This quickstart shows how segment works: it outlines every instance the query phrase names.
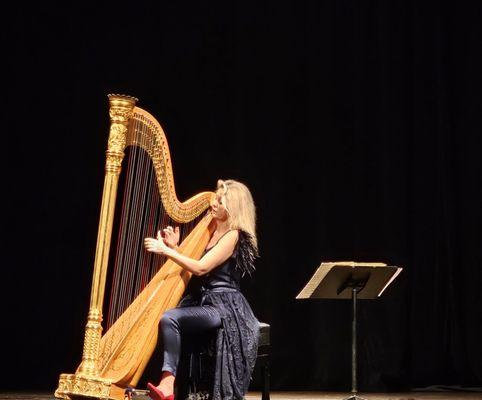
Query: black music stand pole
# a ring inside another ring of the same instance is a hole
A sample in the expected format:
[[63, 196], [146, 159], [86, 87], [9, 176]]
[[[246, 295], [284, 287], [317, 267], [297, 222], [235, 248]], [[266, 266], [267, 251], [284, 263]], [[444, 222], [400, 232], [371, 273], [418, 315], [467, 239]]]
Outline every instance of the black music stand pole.
[[[352, 386], [351, 391], [352, 395], [344, 400], [365, 400], [365, 399], [357, 395], [357, 323], [357, 296], [365, 287], [372, 274], [366, 274], [356, 277], [353, 272], [342, 284], [337, 290], [337, 295], [340, 295], [344, 291], [351, 288], [352, 312]], [[351, 270], [356, 272], [356, 268]]]
[[357, 334], [356, 330], [357, 320], [356, 315], [357, 317], [357, 289], [352, 287], [352, 302], [353, 306], [352, 317], [352, 387], [351, 391], [354, 395], [351, 396], [347, 399], [353, 399], [355, 400], [359, 398], [356, 394], [357, 392]]
[[402, 270], [402, 268], [387, 265], [383, 263], [330, 262], [332, 263], [322, 263], [310, 280], [298, 295], [297, 299], [319, 298], [320, 299], [352, 299], [352, 386], [351, 391], [352, 395], [343, 400], [366, 400], [357, 395], [358, 391], [357, 386], [357, 301], [359, 298], [364, 299], [373, 299], [378, 298]]
[[363, 286], [360, 290], [358, 287], [351, 287], [352, 299], [352, 384], [351, 391], [352, 395], [344, 400], [365, 400], [365, 399], [357, 395], [357, 332], [357, 292], [363, 289]]

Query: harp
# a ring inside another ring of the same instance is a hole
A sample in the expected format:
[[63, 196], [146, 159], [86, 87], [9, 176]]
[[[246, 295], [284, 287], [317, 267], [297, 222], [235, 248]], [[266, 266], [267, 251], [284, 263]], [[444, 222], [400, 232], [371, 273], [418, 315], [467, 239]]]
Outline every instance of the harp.
[[[146, 252], [143, 247], [143, 237], [152, 236], [162, 227], [172, 222], [181, 227], [180, 252], [194, 258], [200, 258], [209, 240], [211, 216], [204, 212], [209, 206], [213, 192], [202, 192], [181, 203], [176, 195], [169, 149], [163, 129], [153, 116], [146, 111], [136, 106], [136, 98], [118, 95], [109, 95], [110, 128], [106, 158], [105, 174], [89, 310], [85, 331], [82, 361], [74, 374], [61, 374], [55, 396], [64, 399], [79, 397], [90, 397], [102, 399], [123, 399], [126, 388], [136, 386], [157, 343], [158, 323], [164, 311], [175, 306], [179, 301], [190, 278], [191, 274], [170, 260]], [[103, 334], [103, 315], [107, 315]], [[109, 300], [104, 306], [104, 298], [109, 296]], [[123, 192], [123, 196], [117, 196], [118, 191]]]

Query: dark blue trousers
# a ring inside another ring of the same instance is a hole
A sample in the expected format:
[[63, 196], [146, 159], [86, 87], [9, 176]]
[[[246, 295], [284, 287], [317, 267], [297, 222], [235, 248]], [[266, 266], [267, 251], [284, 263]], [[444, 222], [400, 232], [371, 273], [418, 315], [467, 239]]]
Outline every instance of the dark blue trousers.
[[219, 312], [213, 307], [209, 305], [202, 305], [204, 306], [180, 307], [166, 311], [161, 319], [161, 330], [164, 346], [164, 361], [162, 369], [163, 372], [167, 371], [176, 376], [178, 366], [181, 352], [181, 332], [183, 335], [202, 334], [221, 327], [221, 318]]

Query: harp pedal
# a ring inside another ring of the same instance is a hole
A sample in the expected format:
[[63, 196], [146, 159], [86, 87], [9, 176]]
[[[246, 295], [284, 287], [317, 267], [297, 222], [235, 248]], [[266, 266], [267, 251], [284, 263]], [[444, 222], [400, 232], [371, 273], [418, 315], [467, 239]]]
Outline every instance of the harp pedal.
[[147, 390], [142, 390], [131, 387], [129, 387], [125, 389], [124, 400], [132, 400], [136, 398], [143, 397], [149, 397], [149, 391]]

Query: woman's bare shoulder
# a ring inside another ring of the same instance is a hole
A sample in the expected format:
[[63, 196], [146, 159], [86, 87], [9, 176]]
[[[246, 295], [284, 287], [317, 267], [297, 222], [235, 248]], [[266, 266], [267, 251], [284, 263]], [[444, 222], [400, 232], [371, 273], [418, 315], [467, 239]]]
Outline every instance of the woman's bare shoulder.
[[239, 238], [239, 231], [235, 229], [232, 230], [227, 232], [222, 238], [228, 241], [234, 245], [236, 244]]

